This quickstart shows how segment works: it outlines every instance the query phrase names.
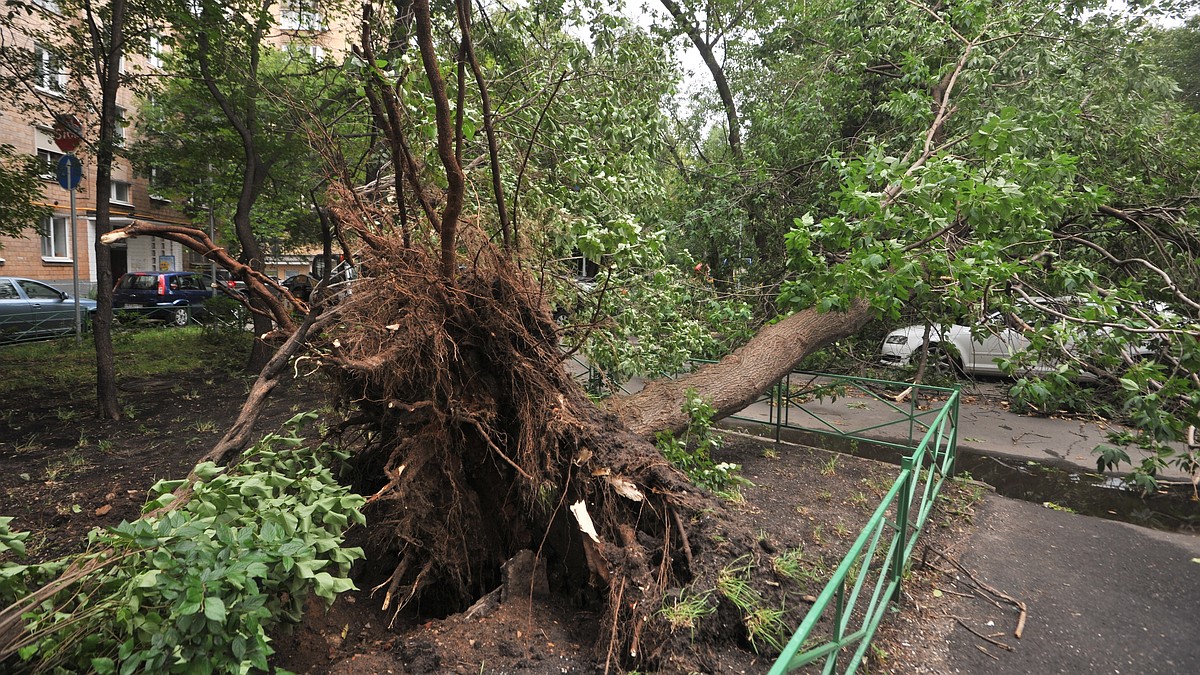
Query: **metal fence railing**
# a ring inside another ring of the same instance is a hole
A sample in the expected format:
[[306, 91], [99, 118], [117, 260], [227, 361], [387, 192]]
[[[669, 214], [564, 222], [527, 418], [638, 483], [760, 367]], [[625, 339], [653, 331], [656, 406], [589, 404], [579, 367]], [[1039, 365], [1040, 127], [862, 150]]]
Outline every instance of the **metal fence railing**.
[[[860, 667], [890, 603], [899, 599], [902, 580], [944, 481], [953, 471], [957, 450], [960, 389], [800, 371], [789, 373], [759, 399], [728, 419], [772, 427], [777, 442], [785, 429], [889, 448], [900, 454], [900, 472], [769, 672], [778, 675], [812, 664], [825, 673], [854, 673]], [[581, 380], [596, 383], [598, 375], [586, 362], [576, 361], [574, 371]], [[874, 407], [871, 415], [857, 415], [855, 408]], [[621, 391], [608, 382], [609, 391]], [[856, 418], [871, 420], [861, 424]]]
[[[20, 313], [14, 312], [0, 313], [0, 344], [73, 335], [75, 330], [73, 307], [66, 307], [60, 312], [39, 314], [31, 312]], [[81, 327], [84, 334], [90, 331], [90, 313], [85, 307], [81, 312]]]
[[[769, 672], [775, 675], [820, 662], [822, 673], [854, 673], [860, 666], [890, 602], [899, 600], [902, 580], [908, 568], [918, 538], [929, 517], [944, 480], [953, 471], [958, 437], [959, 390], [936, 387], [915, 387], [908, 393], [911, 400], [921, 393], [936, 396], [938, 405], [920, 411], [915, 404], [900, 406], [876, 390], [880, 387], [901, 388], [912, 386], [901, 383], [808, 373], [793, 373], [808, 380], [803, 387], [793, 389], [788, 378], [776, 389], [771, 423], [783, 427], [854, 439], [907, 450], [898, 476]], [[808, 403], [852, 390], [866, 393], [896, 413], [894, 420], [869, 424], [860, 428], [846, 429], [805, 408]], [[910, 440], [923, 431], [917, 445], [905, 447], [903, 442], [883, 441], [866, 434], [894, 425], [905, 425]], [[788, 419], [792, 409], [801, 409], [812, 426], [801, 426]]]

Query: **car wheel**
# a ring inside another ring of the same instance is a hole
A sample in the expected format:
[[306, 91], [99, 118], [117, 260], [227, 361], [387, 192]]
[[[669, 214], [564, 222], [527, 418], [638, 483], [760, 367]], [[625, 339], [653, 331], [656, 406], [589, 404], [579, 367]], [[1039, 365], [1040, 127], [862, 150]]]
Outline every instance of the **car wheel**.
[[186, 326], [189, 321], [189, 313], [186, 307], [179, 307], [173, 310], [171, 321], [173, 325], [180, 327]]
[[948, 378], [959, 378], [965, 376], [965, 371], [959, 358], [950, 348], [939, 343], [929, 344], [929, 350], [927, 364], [927, 371]]

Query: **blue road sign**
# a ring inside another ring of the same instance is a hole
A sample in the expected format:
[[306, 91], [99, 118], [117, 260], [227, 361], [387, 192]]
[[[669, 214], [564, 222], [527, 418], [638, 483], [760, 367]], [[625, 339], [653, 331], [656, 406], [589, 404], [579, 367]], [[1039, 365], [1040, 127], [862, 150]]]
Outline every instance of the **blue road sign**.
[[82, 178], [82, 165], [78, 158], [72, 154], [68, 154], [61, 157], [57, 164], [56, 173], [57, 181], [64, 189], [73, 190], [77, 188]]

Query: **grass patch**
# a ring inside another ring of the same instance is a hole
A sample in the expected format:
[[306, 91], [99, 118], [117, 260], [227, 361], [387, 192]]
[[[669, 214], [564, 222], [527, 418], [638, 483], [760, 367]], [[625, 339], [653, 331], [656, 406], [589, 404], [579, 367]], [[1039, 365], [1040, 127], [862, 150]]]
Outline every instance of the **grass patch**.
[[[233, 347], [207, 339], [199, 327], [175, 328], [157, 327], [134, 331], [118, 331], [113, 334], [114, 364], [118, 381], [167, 376], [213, 369], [234, 373], [244, 364], [248, 354], [243, 345]], [[94, 391], [96, 360], [94, 344], [86, 342], [80, 347], [76, 346], [73, 337], [54, 340], [17, 344], [0, 347], [0, 370], [22, 373], [22, 378], [0, 378], [0, 397], [29, 388], [31, 382], [40, 388], [80, 391]]]

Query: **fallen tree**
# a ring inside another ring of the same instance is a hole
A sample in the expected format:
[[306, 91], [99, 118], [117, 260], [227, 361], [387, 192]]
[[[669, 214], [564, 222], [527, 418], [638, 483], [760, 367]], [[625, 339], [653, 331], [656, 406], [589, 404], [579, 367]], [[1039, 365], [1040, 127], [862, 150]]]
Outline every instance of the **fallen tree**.
[[[367, 273], [342, 294], [325, 294], [294, 333], [289, 318], [276, 321], [290, 338], [261, 376], [239, 422], [211, 455], [232, 462], [248, 441], [256, 412], [294, 354], [327, 373], [337, 387], [345, 418], [334, 433], [354, 455], [354, 487], [367, 498], [369, 575], [385, 607], [392, 612], [417, 598], [444, 611], [462, 610], [500, 584], [502, 563], [527, 548], [546, 566], [551, 589], [602, 610], [596, 659], [612, 667], [706, 670], [689, 636], [675, 635], [657, 614], [667, 593], [689, 585], [712, 589], [716, 575], [733, 560], [756, 553], [756, 542], [745, 536], [728, 536], [723, 506], [669, 465], [647, 439], [656, 430], [682, 427], [681, 393], [693, 388], [722, 414], [734, 412], [765, 391], [812, 351], [858, 330], [875, 313], [889, 313], [910, 298], [986, 299], [994, 286], [1028, 273], [1045, 254], [1038, 228], [1070, 226], [1081, 205], [1094, 212], [1096, 199], [1070, 200], [1076, 189], [1067, 161], [1043, 162], [1015, 150], [971, 164], [953, 154], [969, 145], [974, 127], [948, 132], [970, 56], [987, 47], [1002, 55], [1026, 44], [999, 24], [950, 42], [956, 51], [930, 86], [926, 124], [901, 160], [892, 157], [881, 177], [872, 173], [884, 156], [842, 161], [845, 209], [827, 220], [800, 219], [788, 243], [797, 272], [785, 293], [804, 309], [766, 328], [725, 360], [598, 408], [563, 371], [558, 329], [550, 319], [542, 286], [522, 265], [520, 238], [505, 229], [503, 247], [492, 245], [487, 209], [468, 210], [462, 156], [463, 102], [452, 108], [436, 50], [428, 2], [420, 0], [387, 35], [413, 39], [434, 111], [436, 154], [416, 152], [416, 126], [400, 103], [411, 85], [380, 65], [368, 9], [358, 50], [363, 57], [364, 91], [392, 163], [397, 189], [393, 199], [368, 200], [351, 185], [333, 186], [329, 211], [340, 238], [360, 243], [356, 261]], [[1013, 213], [1017, 178], [1044, 188], [1027, 209], [1040, 212], [1007, 242], [1014, 252], [1001, 254], [973, 229], [993, 234], [1001, 212]], [[742, 641], [745, 618], [720, 600], [717, 614], [696, 629], [705, 641]], [[458, 95], [465, 91], [471, 45], [469, 5], [456, 2], [459, 46]], [[985, 109], [975, 121], [991, 135], [1017, 127]], [[970, 216], [958, 193], [940, 194], [945, 185], [967, 185], [980, 213]], [[266, 283], [250, 285], [256, 295], [272, 291]], [[984, 272], [954, 266], [964, 259]], [[19, 633], [19, 620], [0, 624]], [[437, 171], [422, 162], [436, 156]]]

